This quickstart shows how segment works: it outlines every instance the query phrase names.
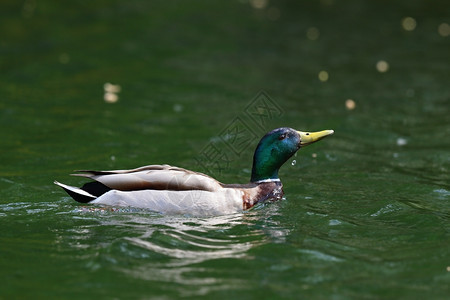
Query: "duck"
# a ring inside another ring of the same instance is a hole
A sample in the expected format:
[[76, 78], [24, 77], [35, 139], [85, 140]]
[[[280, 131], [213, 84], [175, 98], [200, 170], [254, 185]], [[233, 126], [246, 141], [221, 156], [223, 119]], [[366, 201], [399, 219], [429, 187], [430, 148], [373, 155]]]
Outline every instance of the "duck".
[[333, 134], [334, 130], [324, 130], [316, 132], [299, 131], [288, 127], [281, 127], [273, 130], [264, 135], [258, 144], [254, 153], [250, 182], [243, 184], [225, 184], [205, 174], [169, 165], [150, 165], [128, 170], [97, 171], [89, 170], [79, 171], [71, 175], [84, 177], [91, 180], [79, 188], [55, 181], [54, 183], [66, 191], [68, 195], [78, 202], [85, 204], [100, 205], [110, 207], [129, 207], [149, 210], [163, 214], [176, 214], [198, 216], [233, 214], [248, 211], [260, 203], [280, 200], [284, 196], [283, 187], [278, 174], [284, 163], [300, 149]]

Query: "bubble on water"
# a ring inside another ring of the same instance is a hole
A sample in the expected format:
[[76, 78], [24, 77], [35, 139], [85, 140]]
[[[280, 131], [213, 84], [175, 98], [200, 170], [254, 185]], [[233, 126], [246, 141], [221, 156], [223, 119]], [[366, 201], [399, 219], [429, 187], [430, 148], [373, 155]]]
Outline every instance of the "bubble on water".
[[108, 82], [106, 83], [105, 83], [103, 87], [104, 89], [104, 101], [108, 103], [113, 103], [117, 102], [119, 98], [118, 94], [121, 90], [121, 86], [119, 85], [115, 85]]
[[184, 107], [180, 104], [176, 104], [173, 106], [173, 110], [178, 113], [181, 112], [182, 112], [183, 108]]
[[317, 40], [319, 38], [320, 34], [319, 29], [315, 27], [309, 27], [307, 30], [306, 35], [309, 40]]
[[416, 28], [417, 24], [416, 20], [414, 18], [410, 17], [406, 17], [402, 19], [402, 26], [404, 30], [408, 31], [412, 31]]
[[403, 146], [407, 145], [408, 142], [406, 138], [400, 138], [402, 137], [398, 138], [396, 142], [398, 146]]
[[108, 82], [103, 85], [105, 93], [119, 93], [121, 90], [121, 86], [119, 85], [112, 84]]
[[105, 93], [104, 96], [104, 101], [108, 103], [113, 103], [117, 102], [119, 98], [117, 94], [113, 93]]
[[356, 105], [355, 101], [351, 99], [347, 99], [345, 103], [345, 105], [347, 109], [347, 110], [351, 110], [355, 109]]
[[446, 23], [441, 23], [443, 24], [440, 24], [438, 28], [438, 32], [441, 36], [445, 37], [450, 36], [450, 25]]
[[253, 8], [258, 9], [264, 9], [268, 4], [268, 0], [250, 0], [250, 4]]
[[297, 162], [296, 161], [295, 159], [294, 159], [291, 164], [293, 166], [295, 166]]
[[329, 77], [329, 73], [326, 71], [320, 71], [318, 75], [318, 77], [321, 82], [325, 82], [328, 81]]
[[384, 61], [385, 60], [381, 60], [376, 63], [376, 68], [378, 72], [383, 73], [388, 71], [389, 70], [389, 66], [388, 62]]

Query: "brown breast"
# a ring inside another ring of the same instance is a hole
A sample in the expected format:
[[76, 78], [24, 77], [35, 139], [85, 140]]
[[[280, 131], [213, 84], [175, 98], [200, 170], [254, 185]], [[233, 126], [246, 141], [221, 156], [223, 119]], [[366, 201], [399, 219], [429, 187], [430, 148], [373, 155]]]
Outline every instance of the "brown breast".
[[275, 182], [264, 182], [256, 185], [256, 186], [248, 188], [242, 188], [243, 193], [243, 209], [246, 210], [251, 208], [258, 203], [263, 202], [267, 200], [276, 201], [281, 199], [284, 194], [280, 180]]

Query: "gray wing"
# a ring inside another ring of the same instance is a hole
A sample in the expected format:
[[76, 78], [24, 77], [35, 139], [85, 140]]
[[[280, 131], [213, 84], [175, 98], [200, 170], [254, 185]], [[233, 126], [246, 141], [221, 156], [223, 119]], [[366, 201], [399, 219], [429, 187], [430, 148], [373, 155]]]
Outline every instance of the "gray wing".
[[165, 165], [151, 165], [129, 170], [97, 171], [78, 171], [84, 174], [72, 174], [72, 175], [90, 178], [99, 182], [110, 188], [125, 191], [148, 189], [163, 190], [195, 190], [216, 191], [222, 187], [221, 183], [211, 177], [201, 173], [191, 171], [181, 168]]

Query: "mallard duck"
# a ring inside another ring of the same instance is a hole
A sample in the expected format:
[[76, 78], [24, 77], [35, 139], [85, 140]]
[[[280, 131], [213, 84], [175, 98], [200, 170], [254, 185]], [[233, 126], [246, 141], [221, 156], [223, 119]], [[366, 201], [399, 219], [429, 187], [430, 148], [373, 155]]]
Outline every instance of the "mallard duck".
[[81, 171], [77, 174], [72, 175], [90, 178], [95, 181], [86, 183], [80, 188], [66, 185], [55, 181], [57, 185], [61, 187], [76, 201], [83, 203], [144, 208], [158, 212], [172, 214], [205, 215], [219, 215], [240, 212], [247, 210], [266, 200], [280, 200], [283, 195], [282, 184], [278, 175], [280, 167], [294, 154], [302, 147], [306, 146], [334, 133], [333, 129], [316, 132], [304, 132], [285, 127], [270, 131], [261, 139], [254, 153], [252, 170], [250, 182], [246, 184], [224, 184], [204, 174], [168, 165], [150, 165], [130, 170], [98, 171]]

